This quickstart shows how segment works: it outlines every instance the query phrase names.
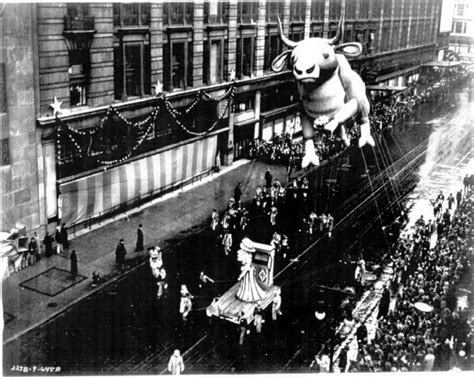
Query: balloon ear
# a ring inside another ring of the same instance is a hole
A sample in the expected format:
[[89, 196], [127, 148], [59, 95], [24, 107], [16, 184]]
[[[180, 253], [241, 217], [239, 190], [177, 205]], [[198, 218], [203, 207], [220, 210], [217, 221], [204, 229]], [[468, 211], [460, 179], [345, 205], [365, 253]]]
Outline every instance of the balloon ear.
[[275, 58], [272, 63], [272, 70], [276, 72], [281, 72], [287, 63], [288, 56], [292, 54], [292, 50], [286, 50]]
[[336, 53], [343, 54], [344, 56], [354, 58], [352, 57], [357, 57], [362, 54], [362, 46], [360, 43], [356, 42], [348, 42], [350, 43], [345, 43], [335, 46], [334, 49]]

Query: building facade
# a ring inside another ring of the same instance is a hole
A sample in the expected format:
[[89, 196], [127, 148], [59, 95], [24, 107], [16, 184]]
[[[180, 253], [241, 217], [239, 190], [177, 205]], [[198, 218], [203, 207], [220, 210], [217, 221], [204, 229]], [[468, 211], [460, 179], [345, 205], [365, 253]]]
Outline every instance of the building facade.
[[299, 107], [291, 72], [272, 73], [271, 62], [284, 49], [278, 36], [277, 13], [281, 18], [285, 34], [294, 40], [312, 37], [333, 37], [342, 13], [345, 17], [344, 41], [359, 41], [363, 46], [364, 53], [350, 63], [368, 83], [407, 85], [423, 64], [436, 58], [441, 6], [441, 0], [398, 0], [208, 1], [198, 0], [191, 2], [118, 3], [59, 3], [5, 4], [1, 18], [3, 37], [1, 69], [2, 93], [0, 115], [2, 135], [2, 230], [9, 229], [17, 222], [23, 222], [29, 231], [53, 226], [60, 220], [70, 225], [83, 226], [161, 194], [211, 171], [218, 156], [224, 165], [240, 157], [248, 143], [255, 138], [271, 139], [277, 134], [298, 133], [296, 118]]
[[468, 0], [454, 0], [454, 9], [452, 15], [452, 28], [450, 36], [450, 48], [459, 55], [460, 59], [465, 60], [474, 61], [474, 4]]

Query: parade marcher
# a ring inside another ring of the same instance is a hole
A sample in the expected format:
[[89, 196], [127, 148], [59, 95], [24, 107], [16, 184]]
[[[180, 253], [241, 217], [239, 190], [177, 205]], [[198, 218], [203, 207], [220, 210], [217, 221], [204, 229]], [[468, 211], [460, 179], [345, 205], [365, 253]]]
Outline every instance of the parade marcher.
[[214, 231], [216, 231], [217, 228], [219, 223], [219, 217], [218, 212], [214, 209], [213, 208], [211, 215], [211, 229]]
[[282, 300], [281, 297], [281, 289], [277, 288], [279, 289], [275, 290], [272, 302], [272, 320], [277, 320], [278, 316], [282, 316], [281, 307]]
[[138, 226], [137, 231], [137, 235], [136, 246], [135, 251], [138, 252], [143, 251], [144, 247], [144, 233], [142, 228], [142, 224], [140, 223]]
[[65, 249], [69, 249], [70, 245], [70, 243], [68, 237], [68, 233], [67, 228], [65, 223], [63, 223], [61, 227], [61, 232], [63, 247]]
[[444, 195], [442, 191], [440, 191], [436, 200], [442, 204], [443, 204], [443, 203], [445, 199]]
[[328, 237], [331, 238], [334, 225], [334, 219], [333, 217], [329, 212], [327, 218], [327, 223]]
[[288, 236], [284, 235], [282, 235], [281, 247], [280, 249], [283, 259], [285, 259], [288, 257], [290, 249], [289, 247], [289, 243]]
[[157, 286], [157, 298], [160, 299], [167, 287], [166, 281], [166, 275], [167, 277], [166, 271], [163, 266], [162, 254], [161, 249], [157, 246], [158, 247], [150, 248], [149, 251], [150, 257], [149, 262], [152, 274], [156, 280]]
[[202, 288], [202, 286], [207, 284], [209, 283], [214, 284], [215, 281], [204, 273], [205, 272], [201, 271], [199, 277], [199, 287]]
[[358, 283], [363, 287], [365, 286], [366, 280], [366, 266], [365, 261], [362, 257], [357, 263], [357, 266], [355, 272], [355, 278]]
[[274, 206], [273, 205], [269, 214], [269, 221], [271, 226], [275, 227], [277, 223], [278, 209]]
[[72, 250], [70, 257], [70, 262], [71, 266], [70, 267], [70, 271], [73, 276], [76, 276], [78, 272], [78, 260], [76, 252], [76, 250]]
[[63, 242], [61, 230], [60, 226], [58, 225], [56, 228], [55, 238], [56, 244], [56, 254], [61, 254], [63, 250]]
[[241, 198], [242, 194], [242, 186], [240, 182], [239, 182], [234, 189], [234, 197], [236, 205], [238, 206], [240, 203]]
[[263, 310], [261, 306], [261, 302], [259, 301], [258, 300], [257, 305], [254, 311], [254, 325], [256, 329], [257, 334], [259, 334], [261, 333], [264, 320], [263, 317]]
[[273, 177], [271, 173], [269, 168], [267, 168], [267, 172], [266, 170], [264, 177], [265, 181], [265, 186], [266, 188], [270, 188], [273, 180]]
[[47, 257], [51, 257], [54, 253], [53, 246], [54, 240], [50, 233], [47, 231], [45, 236], [43, 240], [43, 244], [45, 247], [45, 256]]
[[124, 244], [124, 240], [122, 239], [121, 238], [119, 242], [117, 245], [115, 253], [116, 258], [116, 262], [119, 266], [123, 266], [125, 258], [125, 256], [127, 253], [126, 248]]
[[168, 371], [173, 375], [181, 375], [185, 368], [184, 362], [179, 350], [177, 349], [176, 349], [170, 359], [168, 365]]
[[179, 311], [182, 316], [182, 319], [185, 323], [189, 314], [192, 309], [192, 300], [191, 300], [193, 297], [187, 288], [186, 284], [182, 284], [181, 287], [181, 292], [180, 290], [181, 297]]
[[225, 229], [222, 241], [222, 245], [224, 246], [224, 251], [225, 255], [229, 255], [231, 251], [233, 242], [232, 235], [228, 229]]
[[311, 212], [309, 215], [308, 226], [308, 232], [311, 236], [312, 235], [315, 227], [315, 221], [317, 218], [317, 216], [315, 212]]
[[246, 333], [247, 334], [249, 334], [248, 324], [247, 319], [243, 316], [245, 315], [243, 311], [242, 310], [239, 316], [239, 327], [240, 331], [239, 338], [239, 345], [243, 345]]

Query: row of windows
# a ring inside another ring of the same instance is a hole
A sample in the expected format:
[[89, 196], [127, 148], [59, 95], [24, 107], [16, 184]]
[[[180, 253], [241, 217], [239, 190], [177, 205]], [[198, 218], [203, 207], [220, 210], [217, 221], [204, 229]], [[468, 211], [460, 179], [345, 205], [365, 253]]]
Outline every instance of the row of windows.
[[[371, 18], [380, 18], [382, 8], [386, 18], [394, 6], [394, 18], [408, 17], [412, 7], [412, 17], [424, 16], [426, 10], [430, 14], [432, 4], [430, 0], [384, 0], [359, 0], [359, 18], [366, 20], [369, 16], [369, 9], [372, 7]], [[142, 26], [148, 26], [150, 21], [150, 3], [114, 3], [113, 8], [114, 25], [119, 27]], [[182, 2], [163, 2], [163, 25], [193, 25], [194, 2]], [[221, 24], [228, 22], [228, 2], [223, 0], [217, 1], [204, 1], [204, 24]], [[237, 19], [239, 23], [248, 24], [256, 23], [258, 18], [258, 1], [243, 0], [238, 2], [237, 12]], [[293, 0], [290, 4], [290, 22], [304, 22], [305, 18], [306, 6], [306, 0]], [[275, 22], [278, 14], [282, 17], [284, 10], [284, 2], [276, 0], [266, 2], [266, 22]], [[320, 20], [324, 19], [325, 0], [312, 0], [311, 5], [311, 20]], [[342, 0], [331, 0], [329, 4], [329, 19], [336, 19], [340, 17], [342, 6]], [[348, 0], [345, 5], [345, 19], [354, 19], [356, 15], [356, 1]], [[84, 8], [83, 15], [88, 15], [88, 4], [79, 6], [75, 4], [67, 8]], [[464, 11], [464, 4], [457, 4], [457, 11], [462, 15]], [[71, 10], [70, 14], [77, 14], [78, 10]]]
[[[152, 93], [150, 43], [148, 29], [133, 28], [127, 32], [127, 39], [122, 39], [122, 33], [115, 33], [114, 54], [114, 91], [115, 99], [124, 101], [132, 97], [141, 97]], [[163, 81], [165, 91], [171, 91], [193, 87], [193, 71], [193, 40], [192, 29], [171, 29], [164, 35], [163, 48]], [[228, 45], [225, 30], [205, 36], [203, 43], [203, 63], [202, 80], [205, 85], [219, 83], [229, 79], [232, 74], [226, 71]], [[89, 53], [81, 51], [70, 51], [70, 106], [87, 105], [88, 74], [90, 67]], [[254, 61], [256, 37], [255, 29], [242, 29], [236, 43], [236, 67], [235, 78], [251, 78], [255, 70]], [[145, 26], [150, 22], [150, 4], [142, 3], [114, 3], [114, 25], [118, 27]], [[164, 23], [191, 23], [195, 5], [189, 2], [163, 3], [163, 15]], [[431, 41], [434, 35], [427, 28], [419, 28], [417, 37], [412, 36], [407, 42], [407, 28], [403, 28], [400, 44], [389, 46], [388, 28], [383, 28], [381, 46], [381, 52]], [[347, 28], [344, 37], [344, 41], [357, 41], [363, 43], [365, 55], [374, 53], [379, 39], [376, 30], [359, 30]], [[264, 70], [270, 70], [272, 61], [282, 50], [282, 44], [275, 30], [266, 32], [264, 53]], [[226, 3], [222, 1], [206, 1], [204, 5], [208, 22], [223, 22], [226, 17]], [[240, 17], [244, 19], [250, 15], [256, 15], [258, 2], [239, 2]], [[68, 8], [68, 16], [73, 17], [89, 16], [88, 4], [70, 4]], [[304, 17], [306, 1], [292, 2], [290, 17], [297, 21]], [[271, 1], [266, 3], [268, 16], [274, 16], [283, 10], [283, 1]], [[296, 41], [304, 39], [304, 25], [293, 24], [290, 30], [290, 38]], [[331, 1], [330, 11], [335, 15], [340, 14], [341, 0]], [[324, 9], [324, 0], [312, 2], [312, 10], [316, 12]], [[322, 37], [322, 30], [314, 24], [309, 35]], [[360, 10], [364, 11], [366, 3], [368, 9], [369, 1], [360, 0]], [[335, 22], [328, 34], [330, 38], [335, 34]], [[393, 1], [384, 1], [384, 7]], [[355, 3], [351, 1], [346, 5]], [[398, 2], [392, 2], [397, 6]]]

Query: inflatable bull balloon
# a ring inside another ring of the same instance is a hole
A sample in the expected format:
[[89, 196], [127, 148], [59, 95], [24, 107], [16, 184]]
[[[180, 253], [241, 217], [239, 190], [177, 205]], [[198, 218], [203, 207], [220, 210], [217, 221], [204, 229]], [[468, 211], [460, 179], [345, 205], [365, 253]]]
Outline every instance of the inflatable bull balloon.
[[358, 57], [362, 52], [362, 46], [358, 43], [345, 43], [337, 45], [343, 33], [343, 18], [340, 20], [336, 36], [332, 39], [314, 38], [305, 39], [299, 42], [293, 42], [283, 35], [280, 19], [278, 17], [278, 27], [281, 40], [289, 49], [276, 57], [272, 63], [272, 69], [277, 72], [281, 71], [289, 63], [297, 83], [298, 92], [305, 112], [302, 116], [302, 127], [305, 144], [305, 154], [302, 161], [302, 167], [306, 168], [310, 164], [319, 165], [319, 158], [315, 151], [314, 140], [314, 126], [321, 126], [332, 134], [340, 125], [340, 137], [348, 147], [350, 142], [345, 130], [344, 123], [353, 118], [360, 126], [359, 148], [367, 143], [374, 146], [375, 142], [370, 133], [369, 114], [369, 102], [366, 96], [365, 84], [356, 72], [352, 71], [346, 57]]

